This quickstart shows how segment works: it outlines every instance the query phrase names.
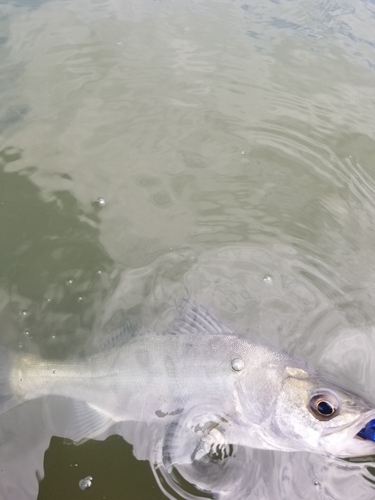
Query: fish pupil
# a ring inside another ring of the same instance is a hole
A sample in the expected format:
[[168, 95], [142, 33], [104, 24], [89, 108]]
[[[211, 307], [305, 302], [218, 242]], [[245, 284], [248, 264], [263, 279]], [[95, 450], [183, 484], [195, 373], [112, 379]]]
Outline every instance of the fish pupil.
[[334, 409], [331, 404], [325, 401], [320, 401], [317, 406], [317, 409], [320, 414], [327, 416], [332, 415], [332, 414], [334, 411]]

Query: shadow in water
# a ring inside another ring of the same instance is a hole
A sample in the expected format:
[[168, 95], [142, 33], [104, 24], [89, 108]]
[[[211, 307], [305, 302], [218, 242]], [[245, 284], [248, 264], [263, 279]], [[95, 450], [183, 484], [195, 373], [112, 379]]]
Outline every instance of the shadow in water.
[[15, 346], [19, 343], [24, 347], [41, 350], [43, 355], [61, 356], [68, 352], [72, 344], [76, 347], [92, 330], [97, 314], [97, 307], [115, 288], [114, 264], [99, 241], [99, 217], [94, 207], [86, 212], [68, 189], [72, 181], [65, 175], [61, 175], [61, 185], [67, 188], [54, 192], [51, 199], [45, 200], [41, 191], [30, 179], [36, 168], [31, 167], [20, 170], [17, 164], [21, 157], [21, 150], [9, 147], [0, 151], [0, 228], [1, 234], [0, 257], [0, 287], [5, 298], [0, 301], [0, 320], [8, 327], [1, 332], [1, 341]]

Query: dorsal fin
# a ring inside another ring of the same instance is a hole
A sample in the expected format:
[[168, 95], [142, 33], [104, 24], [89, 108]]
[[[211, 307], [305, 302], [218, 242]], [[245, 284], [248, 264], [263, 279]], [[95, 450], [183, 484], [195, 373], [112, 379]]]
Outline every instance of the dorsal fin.
[[193, 334], [204, 335], [209, 333], [212, 334], [236, 334], [233, 330], [221, 322], [205, 307], [185, 299], [182, 304], [178, 308], [178, 315], [172, 322], [167, 329], [166, 334]]
[[85, 354], [94, 354], [114, 348], [118, 348], [129, 342], [131, 339], [150, 333], [147, 329], [138, 324], [133, 322], [130, 320], [126, 320], [122, 326], [105, 335], [99, 341], [90, 341]]

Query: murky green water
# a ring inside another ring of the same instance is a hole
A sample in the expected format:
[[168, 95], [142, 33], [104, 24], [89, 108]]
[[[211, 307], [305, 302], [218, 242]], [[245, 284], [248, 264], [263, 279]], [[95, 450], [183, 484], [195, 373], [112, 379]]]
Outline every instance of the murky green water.
[[[49, 0], [0, 2], [0, 329], [2, 342], [20, 350], [64, 358], [127, 317], [161, 332], [184, 296], [202, 302], [234, 328], [272, 342], [329, 370], [351, 387], [371, 396], [375, 388], [372, 349], [375, 345], [374, 317], [375, 275], [375, 3], [371, 0], [342, 2], [267, 1], [261, 2], [229, 1]], [[164, 499], [147, 464], [133, 458], [129, 445], [114, 436], [104, 442], [89, 442], [77, 448], [54, 437], [45, 456], [45, 477], [40, 484], [39, 500], [72, 498], [109, 499]], [[375, 493], [365, 479], [354, 491], [369, 499]], [[332, 477], [327, 474], [315, 498], [327, 498]], [[80, 491], [77, 481], [90, 474], [94, 479], [90, 490]], [[334, 498], [348, 498], [349, 475]], [[262, 456], [264, 472], [276, 460], [271, 454]], [[289, 470], [298, 470], [298, 459], [293, 459]], [[260, 488], [259, 498], [267, 498]]]

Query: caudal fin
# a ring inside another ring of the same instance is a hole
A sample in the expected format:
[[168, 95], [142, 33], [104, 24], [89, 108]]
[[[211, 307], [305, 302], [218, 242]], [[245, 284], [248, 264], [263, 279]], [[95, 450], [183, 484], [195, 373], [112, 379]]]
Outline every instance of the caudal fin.
[[16, 354], [12, 351], [0, 345], [0, 414], [19, 404], [21, 401], [19, 397], [14, 394], [14, 390], [12, 389], [11, 378], [14, 374], [14, 365]]

